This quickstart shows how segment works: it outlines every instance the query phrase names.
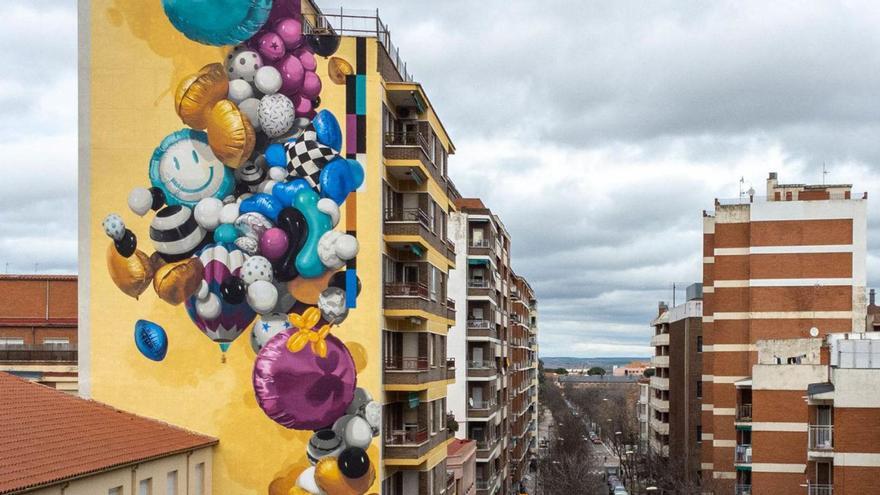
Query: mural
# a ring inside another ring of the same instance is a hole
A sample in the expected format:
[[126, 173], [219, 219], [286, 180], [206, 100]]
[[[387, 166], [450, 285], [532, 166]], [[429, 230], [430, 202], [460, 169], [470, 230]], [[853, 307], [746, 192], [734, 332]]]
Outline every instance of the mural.
[[[162, 0], [167, 22], [195, 43], [226, 47], [222, 60], [205, 60], [203, 68], [178, 80], [170, 111], [178, 116], [183, 128], [169, 129], [150, 156], [144, 156], [143, 186], [131, 190], [126, 198], [131, 214], [148, 219], [149, 231], [134, 233], [120, 213], [108, 213], [101, 224], [111, 241], [106, 256], [108, 276], [123, 294], [138, 299], [151, 287], [163, 304], [179, 307], [189, 320], [185, 331], [200, 332], [217, 345], [217, 357], [224, 363], [231, 345], [249, 345], [253, 350], [252, 392], [267, 421], [273, 421], [288, 429], [309, 432], [310, 440], [301, 455], [309, 467], [297, 467], [285, 477], [294, 481], [286, 494], [358, 495], [369, 491], [378, 470], [367, 452], [381, 425], [381, 407], [358, 382], [357, 349], [351, 350], [334, 332], [356, 307], [360, 286], [356, 266], [359, 245], [354, 224], [357, 190], [364, 182], [364, 168], [356, 158], [363, 152], [356, 117], [344, 136], [336, 116], [319, 106], [322, 89], [316, 56], [329, 57], [338, 49], [341, 39], [330, 31], [304, 33], [299, 0]], [[161, 363], [174, 345], [174, 330], [183, 328], [179, 321], [138, 320], [134, 326], [134, 345], [144, 358]], [[355, 85], [351, 64], [335, 57], [327, 69], [331, 82]], [[342, 208], [346, 208], [345, 231], [338, 230]]]

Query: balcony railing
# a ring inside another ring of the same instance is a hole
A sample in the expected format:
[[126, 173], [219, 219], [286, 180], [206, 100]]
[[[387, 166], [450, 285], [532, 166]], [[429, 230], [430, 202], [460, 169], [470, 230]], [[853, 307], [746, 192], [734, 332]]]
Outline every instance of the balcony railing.
[[833, 485], [829, 484], [808, 484], [808, 495], [833, 495]]
[[427, 156], [431, 156], [429, 144], [429, 141], [426, 135], [421, 132], [415, 131], [410, 132], [387, 132], [385, 135], [385, 144], [393, 146], [420, 146]]
[[735, 487], [735, 494], [738, 495], [751, 495], [752, 491], [751, 490], [751, 485], [749, 484], [737, 484]]
[[490, 242], [488, 239], [474, 240], [472, 239], [469, 244], [470, 247], [479, 248], [489, 248], [490, 246]]
[[416, 430], [406, 430], [403, 428], [392, 428], [386, 439], [386, 445], [398, 446], [403, 445], [416, 445], [424, 443], [428, 440], [428, 432], [427, 428], [424, 428]]
[[468, 328], [479, 329], [491, 329], [491, 323], [489, 320], [477, 319], [468, 320], [467, 324]]
[[385, 285], [385, 295], [393, 297], [420, 297], [426, 299], [428, 298], [428, 288], [426, 285], [419, 283], [389, 283]]
[[431, 230], [430, 218], [426, 212], [420, 208], [402, 208], [398, 209], [387, 209], [385, 212], [385, 221], [408, 222], [418, 222], [427, 229]]
[[0, 345], [0, 361], [11, 361], [22, 362], [27, 361], [50, 362], [69, 362], [76, 363], [78, 360], [78, 350], [76, 345], [66, 344], [38, 344], [36, 345]]
[[490, 286], [490, 281], [483, 279], [469, 279], [468, 282], [468, 288], [484, 289], [488, 289]]
[[476, 410], [485, 410], [492, 409], [496, 404], [495, 400], [476, 400], [470, 399], [468, 405], [469, 409]]
[[737, 406], [736, 413], [736, 421], [745, 422], [750, 422], [752, 418], [752, 404], [741, 404]]
[[740, 464], [750, 464], [752, 461], [752, 449], [750, 444], [745, 444], [741, 445], [737, 445], [735, 448], [735, 457], [734, 462]]
[[429, 369], [428, 357], [413, 357], [393, 356], [385, 358], [385, 370], [396, 371], [425, 371]]
[[468, 369], [493, 369], [496, 367], [494, 361], [484, 360], [468, 360]]
[[456, 301], [450, 298], [447, 298], [446, 303], [447, 309], [454, 311], [456, 310]]
[[808, 445], [810, 450], [826, 451], [833, 450], [833, 426], [829, 425], [810, 425], [809, 428]]

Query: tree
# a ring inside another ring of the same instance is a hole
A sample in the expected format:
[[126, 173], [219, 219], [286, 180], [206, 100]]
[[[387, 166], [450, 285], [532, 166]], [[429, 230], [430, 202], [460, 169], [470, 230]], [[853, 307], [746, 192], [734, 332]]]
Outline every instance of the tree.
[[604, 368], [600, 367], [592, 367], [587, 371], [587, 375], [604, 375], [606, 374], [606, 370]]
[[558, 368], [553, 371], [558, 375], [567, 375], [568, 373], [568, 371], [564, 368]]
[[645, 378], [649, 378], [655, 376], [656, 372], [657, 371], [653, 368], [646, 368], [644, 372], [643, 371], [643, 375]]
[[447, 430], [450, 435], [455, 435], [459, 429], [459, 424], [455, 418], [453, 413], [449, 412], [447, 415]]

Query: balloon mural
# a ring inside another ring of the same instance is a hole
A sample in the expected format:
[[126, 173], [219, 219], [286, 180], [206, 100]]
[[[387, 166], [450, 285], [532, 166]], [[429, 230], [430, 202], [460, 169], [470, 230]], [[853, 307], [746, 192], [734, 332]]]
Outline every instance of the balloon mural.
[[[313, 465], [297, 474], [290, 494], [356, 495], [366, 493], [376, 478], [376, 467], [365, 452], [380, 429], [382, 407], [357, 385], [357, 368], [345, 343], [331, 332], [347, 318], [361, 288], [353, 264], [359, 249], [357, 237], [334, 229], [340, 221], [340, 208], [364, 181], [363, 165], [343, 155], [343, 133], [335, 116], [327, 110], [318, 110], [322, 85], [315, 55], [331, 56], [339, 46], [338, 35], [304, 34], [299, 0], [162, 0], [170, 24], [191, 40], [208, 45], [232, 45], [224, 61], [209, 64], [180, 81], [174, 96], [174, 110], [184, 127], [167, 133], [149, 157], [146, 180], [150, 185], [129, 192], [128, 207], [137, 216], [152, 215], [148, 232], [151, 255], [117, 213], [108, 214], [101, 226], [112, 240], [107, 253], [108, 271], [117, 288], [136, 299], [151, 286], [163, 302], [184, 308], [194, 327], [219, 346], [224, 363], [227, 348], [250, 328], [250, 345], [256, 354], [252, 382], [257, 403], [267, 417], [287, 428], [312, 432], [304, 455]], [[169, 337], [162, 325], [141, 319], [135, 325], [135, 345], [144, 357], [161, 362], [169, 350]], [[349, 63], [334, 57], [328, 73], [331, 81], [342, 85], [353, 71]]]

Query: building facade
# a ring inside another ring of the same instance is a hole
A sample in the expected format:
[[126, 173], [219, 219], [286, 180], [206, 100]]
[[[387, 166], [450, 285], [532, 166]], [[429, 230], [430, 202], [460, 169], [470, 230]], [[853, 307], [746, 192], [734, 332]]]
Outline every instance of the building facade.
[[[853, 194], [849, 185], [779, 184], [776, 173], [769, 174], [766, 197], [753, 196], [729, 201], [716, 201], [714, 213], [704, 213], [703, 306], [702, 444], [703, 483], [718, 493], [803, 494], [833, 493], [806, 486], [815, 473], [807, 460], [811, 407], [805, 400], [809, 384], [827, 381], [828, 366], [822, 363], [821, 339], [832, 333], [863, 332], [866, 326], [865, 268], [866, 252], [866, 196]], [[853, 462], [855, 468], [874, 461], [868, 457], [846, 456], [831, 471]], [[827, 465], [821, 481], [830, 479]], [[845, 488], [844, 493], [869, 493]], [[835, 484], [834, 493], [842, 493]]]
[[5, 294], [0, 303], [0, 370], [59, 389], [75, 393], [78, 387], [77, 382], [78, 369], [77, 362], [77, 277], [65, 275], [1, 275], [0, 280], [0, 293]]
[[673, 308], [667, 308], [664, 303], [660, 303], [658, 316], [652, 323], [655, 332], [650, 343], [655, 347], [655, 355], [652, 360], [656, 372], [650, 379], [650, 400], [649, 443], [653, 452], [658, 455], [669, 458], [671, 469], [680, 470], [680, 475], [687, 486], [698, 479], [700, 466], [700, 448], [701, 424], [692, 420], [700, 417], [702, 389], [701, 377], [702, 367], [702, 307], [701, 292], [688, 289], [693, 298]]
[[501, 220], [477, 198], [463, 198], [455, 202], [458, 211], [450, 217], [450, 231], [458, 251], [456, 269], [452, 271], [450, 285], [453, 289], [461, 314], [450, 334], [450, 354], [464, 368], [454, 385], [449, 387], [450, 409], [459, 424], [459, 436], [476, 440], [476, 486], [478, 494], [517, 493], [529, 470], [530, 456], [535, 454], [537, 427], [537, 312], [535, 295], [525, 278], [515, 275], [510, 265], [510, 237]]

